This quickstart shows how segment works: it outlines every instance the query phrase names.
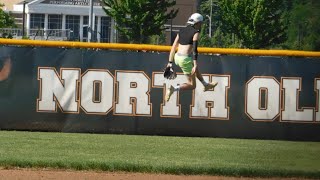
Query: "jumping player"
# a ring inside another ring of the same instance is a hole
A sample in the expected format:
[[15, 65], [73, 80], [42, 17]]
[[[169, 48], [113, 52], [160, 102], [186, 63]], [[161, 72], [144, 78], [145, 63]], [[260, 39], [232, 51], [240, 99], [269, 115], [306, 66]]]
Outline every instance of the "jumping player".
[[[176, 87], [170, 86], [166, 91], [165, 101], [169, 101], [171, 96], [175, 91], [184, 90], [192, 90], [196, 88], [196, 76], [204, 86], [204, 91], [212, 90], [216, 87], [218, 83], [216, 82], [209, 83], [204, 80], [201, 73], [199, 71], [197, 65], [198, 52], [197, 47], [198, 46], [199, 34], [203, 20], [203, 16], [199, 13], [195, 13], [190, 16], [187, 22], [187, 26], [180, 31], [176, 37], [171, 49], [169, 57], [169, 62], [166, 67], [172, 66], [173, 60], [174, 59], [176, 65], [180, 67], [183, 72], [187, 77], [188, 82], [180, 85], [174, 86]], [[175, 54], [175, 52], [178, 47], [178, 50]], [[190, 55], [192, 52], [192, 56]]]

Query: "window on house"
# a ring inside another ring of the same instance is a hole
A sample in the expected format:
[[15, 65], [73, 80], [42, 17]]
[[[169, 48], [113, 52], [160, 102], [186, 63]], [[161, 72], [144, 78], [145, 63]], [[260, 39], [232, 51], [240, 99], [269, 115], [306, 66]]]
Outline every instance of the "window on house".
[[62, 29], [62, 15], [48, 15], [48, 29]]
[[80, 16], [72, 15], [67, 15], [66, 18], [66, 29], [70, 29], [72, 32], [71, 31], [70, 35], [71, 40], [77, 40], [81, 39], [79, 38], [80, 22]]
[[101, 32], [100, 41], [101, 42], [110, 42], [110, 38], [111, 26], [111, 18], [109, 17], [101, 17], [101, 29], [100, 34]]
[[31, 14], [30, 17], [30, 29], [42, 29], [44, 28], [45, 16], [44, 14]]
[[84, 24], [83, 31], [83, 41], [85, 41], [86, 43], [88, 36], [88, 28], [89, 20], [89, 16], [84, 16], [83, 19], [83, 26]]

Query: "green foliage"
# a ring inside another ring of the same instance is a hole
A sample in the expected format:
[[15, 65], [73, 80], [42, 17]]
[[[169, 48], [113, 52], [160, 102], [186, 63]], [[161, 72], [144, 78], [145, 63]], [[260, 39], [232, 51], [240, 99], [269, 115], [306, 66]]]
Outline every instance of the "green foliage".
[[1, 34], [1, 38], [3, 38], [12, 39], [13, 37], [14, 36], [10, 33], [4, 32]]
[[[204, 17], [204, 24], [202, 27], [199, 43], [200, 46], [211, 47], [221, 47], [222, 43], [218, 44], [219, 41], [215, 38], [219, 38], [223, 36], [222, 32], [216, 30], [220, 28], [221, 22], [220, 9], [217, 3], [217, 0], [212, 0], [212, 16], [210, 12], [211, 10], [211, 0], [203, 0], [200, 6], [200, 12]], [[210, 29], [209, 27], [211, 24], [211, 29], [212, 37], [209, 36], [210, 32], [209, 33]], [[210, 18], [212, 19], [210, 25]], [[220, 40], [223, 39], [222, 37]], [[218, 32], [219, 34], [216, 33]]]
[[23, 36], [22, 39], [29, 40], [30, 40], [30, 37], [26, 36]]
[[[223, 25], [222, 16], [222, 11], [220, 1], [222, 0], [204, 0], [201, 5], [200, 8], [200, 13], [204, 15], [205, 16], [204, 23], [201, 33], [200, 42], [200, 46], [211, 47], [222, 47], [226, 48], [230, 47], [233, 48], [237, 48], [242, 47], [240, 40], [237, 38], [235, 34], [229, 31], [227, 31]], [[212, 37], [209, 37], [209, 28], [210, 22], [209, 20], [211, 8], [211, 1], [212, 3], [212, 12], [211, 19]]]
[[148, 44], [163, 45], [165, 44], [166, 40], [165, 32], [163, 32], [159, 35], [154, 35], [150, 36], [148, 40]]
[[285, 31], [286, 27], [284, 25], [282, 16], [284, 12], [283, 7], [283, 0], [221, 0], [219, 3], [221, 10], [223, 28], [226, 32], [233, 33], [238, 37], [244, 47], [249, 48], [266, 48], [271, 46], [277, 44], [284, 42], [286, 37]]
[[9, 28], [16, 27], [15, 23], [14, 22], [14, 18], [8, 13], [4, 12], [1, 8], [2, 6], [3, 8], [3, 4], [0, 4], [0, 24], [0, 28]]
[[211, 38], [206, 34], [201, 36], [200, 35], [199, 46], [204, 47], [213, 47], [213, 42]]
[[291, 10], [288, 14], [287, 18], [288, 26], [289, 27], [287, 32], [288, 38], [286, 44], [290, 49], [303, 50], [307, 50], [320, 51], [320, 25], [319, 27], [320, 21], [320, 1], [314, 1], [310, 0], [308, 1], [300, 2], [300, 1], [294, 4]]
[[128, 41], [132, 43], [146, 43], [151, 35], [160, 35], [164, 29], [164, 25], [167, 21], [167, 20], [175, 17], [178, 11], [178, 10], [171, 9], [169, 12], [168, 9], [177, 3], [173, 0], [116, 0], [102, 0], [105, 5], [103, 8], [106, 14], [115, 19], [116, 23], [116, 27], [120, 32], [121, 34], [125, 36]]
[[208, 29], [208, 25], [207, 24], [203, 24], [205, 25], [202, 25], [202, 28], [200, 33], [199, 46], [204, 47], [212, 47], [214, 46], [213, 43], [212, 39], [209, 36], [207, 31], [205, 30]]
[[200, 39], [200, 44], [209, 47], [230, 47], [263, 48], [284, 49], [305, 50], [320, 51], [320, 1], [316, 0], [235, 0], [212, 0], [213, 4], [212, 19], [212, 38], [208, 37], [209, 18], [205, 15], [210, 15], [210, 4], [211, 0], [203, 0], [201, 4], [200, 12], [205, 16], [205, 20], [203, 32], [204, 37]]
[[[2, 6], [3, 8], [3, 4], [0, 4], [0, 24], [0, 28], [11, 28], [16, 27], [15, 23], [14, 22], [14, 18], [8, 13], [4, 12], [1, 8]], [[13, 38], [12, 34], [5, 32], [0, 32], [0, 37], [3, 38], [7, 38], [11, 39]]]

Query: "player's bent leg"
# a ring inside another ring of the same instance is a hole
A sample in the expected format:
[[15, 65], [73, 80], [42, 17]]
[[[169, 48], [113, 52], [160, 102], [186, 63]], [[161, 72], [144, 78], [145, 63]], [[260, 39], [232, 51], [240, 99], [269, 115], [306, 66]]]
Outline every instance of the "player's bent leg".
[[204, 86], [203, 90], [204, 92], [210, 90], [214, 90], [214, 89], [217, 85], [219, 83], [215, 82], [209, 83], [205, 81], [202, 75], [197, 68], [196, 72], [196, 76], [203, 85]]
[[196, 88], [196, 81], [194, 73], [193, 75], [189, 74], [185, 74], [187, 78], [188, 82], [186, 83], [181, 84], [180, 86], [180, 90], [192, 90]]
[[196, 70], [196, 76], [199, 81], [202, 82], [204, 81], [203, 77], [198, 68]]
[[171, 99], [170, 98], [172, 95], [174, 91], [174, 87], [171, 85], [166, 91], [165, 99], [167, 102]]

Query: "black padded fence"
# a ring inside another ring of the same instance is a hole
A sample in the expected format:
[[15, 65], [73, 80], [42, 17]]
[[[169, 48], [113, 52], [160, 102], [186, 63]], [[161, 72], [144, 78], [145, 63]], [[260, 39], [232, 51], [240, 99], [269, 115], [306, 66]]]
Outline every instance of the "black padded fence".
[[156, 135], [220, 137], [316, 141], [320, 141], [320, 114], [319, 110], [320, 70], [320, 58], [288, 57], [236, 56], [203, 54], [199, 56], [198, 65], [200, 70], [207, 81], [217, 81], [218, 85], [214, 91], [203, 92], [203, 86], [198, 80], [196, 89], [192, 91], [182, 91], [173, 94], [169, 102], [165, 102], [164, 97], [165, 89], [171, 85], [181, 84], [186, 81], [185, 77], [177, 67], [178, 77], [174, 80], [167, 80], [163, 78], [162, 71], [168, 60], [168, 53], [101, 50], [91, 49], [32, 47], [0, 46], [0, 129], [7, 130], [51, 131], [66, 132], [101, 133]]

